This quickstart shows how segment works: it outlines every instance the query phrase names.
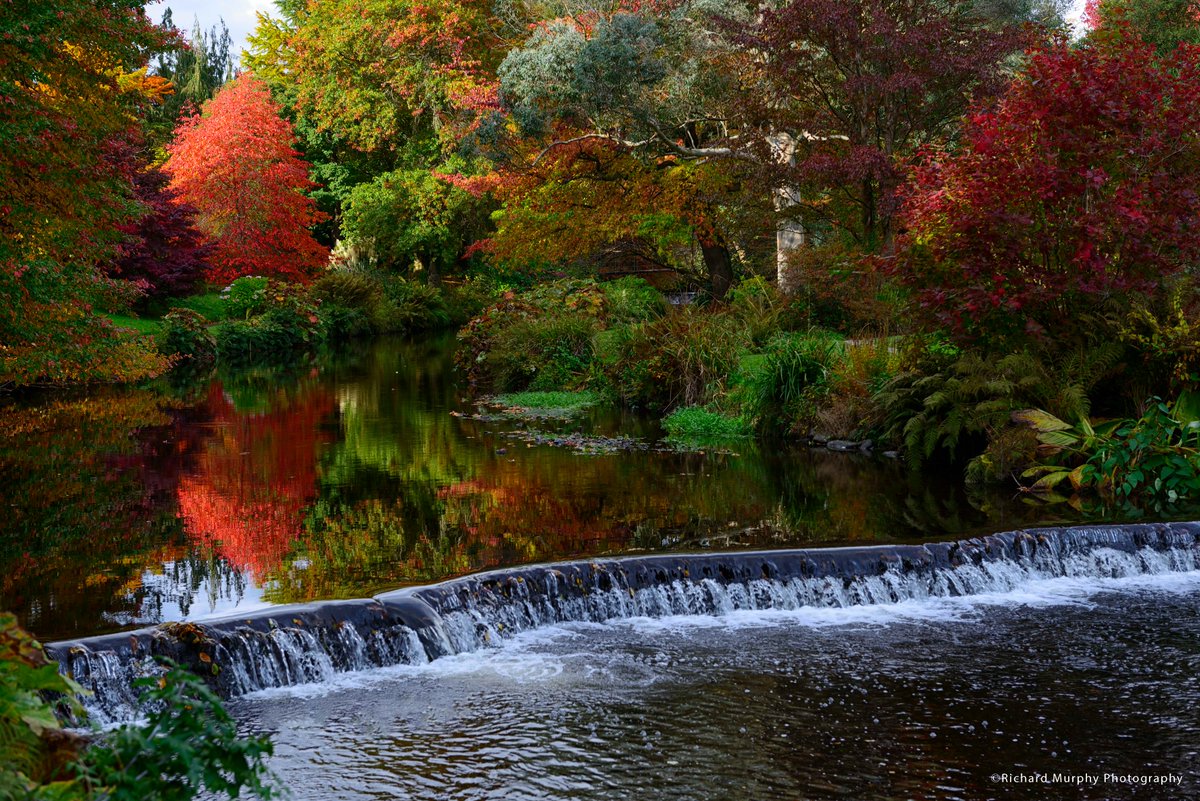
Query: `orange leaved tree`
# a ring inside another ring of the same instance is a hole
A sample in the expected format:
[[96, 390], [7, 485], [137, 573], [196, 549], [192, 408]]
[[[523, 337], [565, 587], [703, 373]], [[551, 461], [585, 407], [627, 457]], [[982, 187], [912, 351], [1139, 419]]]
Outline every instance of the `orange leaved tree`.
[[308, 179], [308, 166], [293, 147], [295, 137], [291, 124], [283, 119], [265, 84], [248, 73], [222, 88], [204, 107], [202, 112], [180, 122], [165, 167], [181, 200], [197, 208], [197, 225], [215, 245], [208, 279], [222, 283], [245, 275], [263, 275], [305, 281], [326, 263], [329, 251], [312, 238], [309, 228], [324, 217], [305, 192], [315, 185]]

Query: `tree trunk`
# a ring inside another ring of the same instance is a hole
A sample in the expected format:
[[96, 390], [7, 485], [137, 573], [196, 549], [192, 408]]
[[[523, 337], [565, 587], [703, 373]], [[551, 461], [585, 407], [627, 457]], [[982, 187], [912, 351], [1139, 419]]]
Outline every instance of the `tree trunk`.
[[702, 256], [708, 273], [710, 284], [710, 293], [713, 300], [719, 302], [724, 300], [732, 284], [733, 275], [730, 253], [728, 248], [714, 240], [700, 240]]

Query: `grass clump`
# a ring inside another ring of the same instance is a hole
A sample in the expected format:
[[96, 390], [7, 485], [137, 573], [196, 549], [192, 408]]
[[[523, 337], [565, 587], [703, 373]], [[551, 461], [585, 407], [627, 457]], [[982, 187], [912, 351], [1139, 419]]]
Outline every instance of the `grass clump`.
[[499, 395], [492, 398], [493, 403], [513, 408], [540, 410], [579, 410], [597, 405], [600, 401], [600, 395], [589, 391], [568, 392], [562, 391], [531, 391]]
[[670, 439], [685, 441], [696, 441], [717, 440], [746, 437], [752, 435], [752, 428], [746, 420], [740, 417], [733, 417], [698, 406], [690, 406], [677, 409], [662, 421]]

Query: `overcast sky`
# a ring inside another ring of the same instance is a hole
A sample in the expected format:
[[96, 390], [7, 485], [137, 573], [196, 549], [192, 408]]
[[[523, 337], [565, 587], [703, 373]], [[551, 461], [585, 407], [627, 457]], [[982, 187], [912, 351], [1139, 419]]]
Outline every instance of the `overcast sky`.
[[[246, 38], [256, 25], [256, 11], [274, 12], [274, 0], [158, 0], [147, 3], [148, 14], [155, 20], [159, 20], [167, 6], [172, 9], [176, 26], [189, 32], [194, 20], [198, 18], [203, 29], [208, 30], [222, 17], [231, 32], [234, 43], [234, 52], [239, 55], [246, 45]], [[1074, 0], [1074, 6], [1068, 17], [1078, 19], [1086, 0]]]

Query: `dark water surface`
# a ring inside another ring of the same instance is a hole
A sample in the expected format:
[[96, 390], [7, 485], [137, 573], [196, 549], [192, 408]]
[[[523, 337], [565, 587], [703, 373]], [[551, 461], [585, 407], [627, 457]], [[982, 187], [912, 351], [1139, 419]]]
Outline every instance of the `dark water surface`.
[[529, 431], [634, 436], [649, 447], [661, 437], [656, 425], [635, 415], [596, 411], [574, 421], [479, 420], [456, 380], [451, 361], [452, 338], [422, 343], [388, 340], [296, 370], [247, 372], [166, 388], [27, 397], [0, 406], [0, 607], [14, 610], [43, 639], [65, 639], [171, 620], [195, 619], [277, 603], [352, 597], [493, 567], [577, 556], [668, 549], [728, 548], [931, 539], [1064, 520], [1063, 511], [1032, 508], [1005, 492], [969, 498], [955, 477], [914, 476], [892, 461], [814, 451], [794, 445], [741, 443], [730, 452], [682, 453], [648, 449], [602, 454], [528, 443]]
[[408, 667], [342, 675], [327, 683], [266, 691], [231, 702], [236, 716], [276, 738], [275, 768], [298, 799], [719, 799], [733, 801], [765, 799], [1182, 799], [1200, 798], [1200, 572], [1112, 580], [1062, 578], [1030, 583], [1013, 592], [878, 606], [618, 621], [607, 624], [568, 624], [523, 634], [501, 647]]

